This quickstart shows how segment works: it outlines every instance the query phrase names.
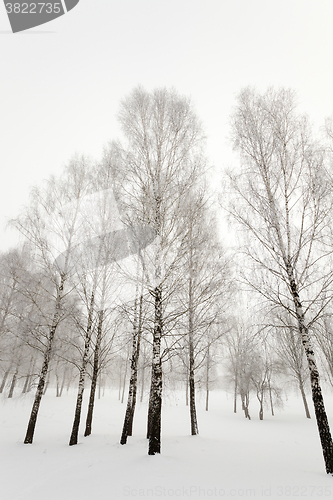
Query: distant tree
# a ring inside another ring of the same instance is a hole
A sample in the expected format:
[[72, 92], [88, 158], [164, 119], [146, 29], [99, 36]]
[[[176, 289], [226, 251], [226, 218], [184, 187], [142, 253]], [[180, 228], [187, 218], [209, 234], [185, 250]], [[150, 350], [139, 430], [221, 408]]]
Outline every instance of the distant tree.
[[78, 440], [79, 425], [80, 425], [83, 396], [85, 385], [85, 381], [90, 352], [90, 347], [93, 330], [93, 325], [95, 318], [95, 299], [98, 275], [97, 272], [93, 274], [91, 288], [89, 281], [84, 281], [81, 277], [81, 285], [82, 283], [85, 298], [86, 316], [84, 315], [78, 325], [82, 332], [84, 346], [82, 352], [82, 356], [79, 369], [79, 374], [78, 391], [76, 403], [74, 419], [69, 444], [71, 446], [77, 444]]
[[[76, 284], [75, 288], [86, 311], [78, 325], [82, 332], [84, 345], [80, 363], [78, 389], [74, 420], [69, 443], [71, 445], [77, 445], [85, 382], [91, 350], [91, 343], [94, 327], [97, 323], [97, 341], [95, 347], [95, 358], [93, 366], [92, 391], [91, 390], [90, 409], [86, 426], [86, 436], [91, 432], [91, 422], [98, 371], [98, 361], [100, 345], [102, 339], [103, 315], [107, 283], [111, 278], [108, 271], [111, 264], [116, 258], [118, 250], [114, 235], [119, 226], [117, 205], [110, 190], [97, 192], [97, 200], [87, 206], [89, 210], [82, 223], [85, 227], [85, 233], [88, 238], [88, 243], [76, 253], [75, 278]], [[99, 306], [97, 299], [98, 289], [101, 298]]]
[[18, 339], [13, 333], [15, 323], [16, 311], [18, 304], [18, 285], [20, 278], [20, 257], [18, 251], [10, 251], [0, 255], [0, 365], [3, 372], [2, 381], [0, 387], [0, 394], [4, 391], [5, 385], [14, 365], [15, 365], [14, 372], [15, 381], [17, 376], [18, 362], [19, 357], [18, 352]]
[[243, 320], [238, 322], [234, 317], [231, 322], [230, 329], [223, 338], [223, 342], [225, 346], [226, 359], [224, 364], [229, 378], [234, 384], [234, 394], [233, 403], [234, 413], [237, 413], [237, 397], [240, 396], [242, 405], [242, 409], [246, 418], [251, 419], [249, 411], [250, 394], [253, 389], [252, 378], [253, 380], [253, 374], [257, 368], [256, 361], [257, 332], [248, 324]]
[[223, 364], [225, 371], [227, 381], [233, 383], [233, 409], [234, 413], [237, 413], [237, 399], [239, 394], [241, 396], [242, 408], [245, 412], [245, 416], [248, 417], [248, 412], [245, 408], [245, 395], [247, 395], [247, 403], [246, 408], [248, 409], [250, 388], [248, 383], [245, 388], [245, 383], [249, 382], [249, 378], [246, 368], [249, 364], [246, 358], [246, 356], [250, 357], [253, 348], [253, 333], [250, 333], [249, 328], [246, 328], [244, 322], [237, 321], [235, 317], [229, 318], [229, 330], [223, 338], [222, 340], [224, 356], [224, 360]]
[[84, 435], [85, 437], [91, 434], [92, 430], [92, 423], [96, 390], [101, 366], [100, 361], [100, 357], [101, 345], [103, 337], [104, 319], [105, 310], [104, 310], [103, 306], [97, 311], [97, 325], [95, 328], [97, 331], [95, 344], [94, 349], [91, 384], [88, 409], [86, 420], [86, 423]]
[[19, 253], [16, 249], [0, 255], [0, 342], [6, 334], [10, 331], [10, 321], [15, 315], [15, 308], [18, 298], [18, 284], [21, 278], [21, 270], [23, 266], [24, 255]]
[[205, 399], [205, 410], [208, 411], [209, 409], [209, 398], [211, 390], [214, 386], [217, 379], [217, 368], [219, 364], [220, 353], [219, 350], [220, 346], [218, 341], [225, 333], [222, 328], [222, 334], [217, 330], [218, 326], [214, 325], [211, 329], [207, 336], [207, 341], [203, 363], [202, 369], [204, 370], [204, 384], [206, 396]]
[[[120, 443], [122, 444], [126, 444], [128, 436], [132, 436], [132, 430], [134, 414], [136, 404], [137, 392], [138, 370], [138, 366], [143, 323], [143, 303], [142, 286], [137, 285], [136, 297], [134, 301], [133, 316], [132, 329], [133, 327], [132, 340], [132, 347], [130, 367], [131, 372], [130, 375], [128, 399]], [[139, 287], [141, 292], [139, 294]]]
[[293, 318], [289, 316], [286, 317], [279, 315], [279, 323], [275, 327], [273, 348], [278, 355], [282, 363], [284, 363], [287, 373], [291, 375], [297, 383], [303, 401], [305, 413], [307, 418], [311, 418], [305, 392], [305, 386], [309, 376], [308, 370], [305, 362], [306, 362], [304, 350], [298, 328]]
[[[186, 346], [185, 354], [182, 358], [187, 369], [190, 407], [191, 431], [192, 436], [198, 434], [195, 394], [195, 375], [199, 368], [206, 362], [206, 380], [209, 374], [212, 346], [225, 332], [224, 323], [222, 318], [227, 306], [231, 273], [224, 251], [217, 238], [217, 227], [211, 210], [208, 206], [207, 195], [207, 190], [200, 185], [200, 189], [189, 191], [187, 199], [184, 203], [182, 215], [186, 229], [183, 234], [182, 242], [183, 248], [183, 268], [184, 284], [177, 293], [186, 313], [187, 325], [183, 327], [187, 334], [182, 342]], [[209, 391], [209, 383], [207, 383], [207, 396]], [[218, 329], [213, 327], [218, 324]]]

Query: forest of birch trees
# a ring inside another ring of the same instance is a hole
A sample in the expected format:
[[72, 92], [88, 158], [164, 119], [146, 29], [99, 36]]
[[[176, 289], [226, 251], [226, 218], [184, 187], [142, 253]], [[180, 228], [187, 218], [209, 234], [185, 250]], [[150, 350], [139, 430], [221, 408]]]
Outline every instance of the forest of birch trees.
[[7, 398], [31, 396], [32, 405], [23, 443], [32, 445], [43, 399], [47, 392], [61, 398], [66, 393], [74, 394], [72, 420], [68, 422], [68, 443], [71, 447], [94, 432], [94, 404], [109, 389], [116, 390], [124, 411], [123, 427], [119, 429], [119, 442], [124, 446], [135, 431], [135, 405], [147, 404], [147, 454], [154, 455], [162, 452], [162, 411], [165, 391], [178, 391], [188, 409], [188, 434], [199, 434], [198, 403], [208, 411], [210, 390], [225, 389], [230, 395], [230, 412], [244, 412], [244, 418], [264, 420], [266, 411], [273, 415], [289, 390], [298, 393], [304, 407], [304, 418], [315, 418], [327, 473], [333, 474], [333, 445], [323, 394], [333, 391], [333, 270], [332, 261], [333, 239], [333, 128], [329, 118], [320, 134], [313, 130], [309, 119], [297, 109], [297, 95], [289, 89], [270, 89], [262, 93], [250, 87], [239, 92], [230, 120], [230, 148], [234, 148], [235, 164], [231, 169], [222, 164], [211, 168], [204, 129], [191, 100], [173, 90], [159, 89], [149, 92], [138, 86], [120, 103], [118, 116], [122, 139], [109, 141], [98, 160], [77, 154], [70, 159], [59, 175], [46, 179], [32, 189], [28, 203], [10, 223], [20, 235], [20, 245], [0, 254], [0, 392]]

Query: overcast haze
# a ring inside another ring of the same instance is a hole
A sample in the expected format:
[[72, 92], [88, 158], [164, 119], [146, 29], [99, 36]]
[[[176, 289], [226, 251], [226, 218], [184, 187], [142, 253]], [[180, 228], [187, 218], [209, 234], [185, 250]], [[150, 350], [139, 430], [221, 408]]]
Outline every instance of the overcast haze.
[[0, 250], [6, 250], [14, 241], [13, 234], [4, 231], [6, 220], [19, 213], [21, 205], [28, 202], [30, 188], [52, 174], [58, 174], [73, 154], [84, 153], [98, 159], [105, 143], [120, 136], [116, 117], [121, 99], [139, 84], [150, 90], [159, 86], [173, 87], [180, 93], [191, 97], [207, 135], [207, 151], [210, 161], [219, 171], [233, 161], [227, 140], [229, 116], [237, 94], [242, 87], [250, 84], [264, 90], [269, 85], [292, 87], [298, 92], [300, 109], [308, 113], [318, 129], [326, 117], [333, 114], [333, 79], [332, 60], [333, 38], [333, 1], [277, 0], [80, 0], [79, 4], [67, 14], [47, 24], [22, 33], [12, 34], [4, 5], [0, 4], [1, 88], [0, 132], [1, 136], [0, 160], [1, 170], [0, 195]]

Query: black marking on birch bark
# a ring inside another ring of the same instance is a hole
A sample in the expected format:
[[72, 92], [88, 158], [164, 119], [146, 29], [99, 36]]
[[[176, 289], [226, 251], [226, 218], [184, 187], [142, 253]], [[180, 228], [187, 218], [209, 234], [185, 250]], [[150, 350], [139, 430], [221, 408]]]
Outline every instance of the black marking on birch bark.
[[326, 471], [329, 474], [333, 474], [333, 443], [323, 398], [319, 378], [319, 374], [316, 363], [313, 349], [312, 347], [308, 330], [305, 324], [304, 314], [301, 301], [300, 300], [296, 281], [294, 277], [293, 269], [289, 261], [287, 264], [287, 270], [291, 292], [295, 307], [295, 311], [298, 323], [299, 331], [302, 339], [302, 343], [304, 347], [308, 363], [312, 392], [312, 396], [320, 439], [323, 453]]
[[86, 424], [84, 436], [86, 437], [91, 435], [92, 429], [92, 423], [94, 406], [95, 398], [97, 383], [99, 372], [99, 358], [100, 348], [102, 337], [102, 332], [104, 315], [104, 311], [102, 309], [98, 314], [98, 320], [97, 335], [95, 349], [94, 354], [93, 373], [90, 392], [88, 410], [86, 420]]

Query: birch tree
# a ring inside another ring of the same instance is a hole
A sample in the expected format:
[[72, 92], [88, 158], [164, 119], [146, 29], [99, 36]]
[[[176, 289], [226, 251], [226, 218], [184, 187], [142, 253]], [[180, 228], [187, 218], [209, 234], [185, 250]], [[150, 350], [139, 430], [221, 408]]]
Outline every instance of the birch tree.
[[325, 314], [320, 323], [319, 327], [316, 328], [315, 333], [318, 346], [322, 355], [324, 368], [326, 375], [331, 386], [333, 387], [333, 336], [332, 332], [333, 332], [331, 316], [330, 314]]
[[300, 391], [304, 407], [305, 413], [307, 418], [311, 418], [305, 391], [306, 386], [309, 376], [309, 372], [306, 365], [306, 360], [304, 350], [302, 343], [302, 339], [293, 318], [280, 317], [280, 324], [275, 326], [275, 331], [273, 343], [273, 348], [278, 355], [281, 361], [285, 366], [287, 373], [291, 375], [296, 382]]
[[[95, 353], [93, 385], [93, 389], [91, 393], [90, 410], [86, 424], [86, 436], [90, 431], [93, 405], [95, 392], [99, 350], [102, 337], [102, 331], [104, 311], [106, 290], [107, 286], [114, 277], [110, 271], [111, 264], [119, 259], [128, 254], [128, 245], [125, 239], [117, 207], [112, 190], [108, 189], [92, 192], [86, 206], [82, 208], [81, 218], [87, 240], [84, 245], [77, 249], [75, 255], [76, 259], [75, 274], [77, 281], [76, 289], [86, 309], [86, 325], [78, 324], [83, 331], [83, 341], [84, 345], [79, 372], [79, 378], [78, 391], [73, 425], [69, 443], [71, 446], [77, 444], [86, 376], [91, 348], [91, 343], [94, 327], [94, 322], [97, 322], [99, 330], [95, 347]], [[98, 289], [100, 298], [98, 307], [97, 299]]]
[[233, 319], [230, 330], [223, 339], [226, 355], [225, 365], [228, 374], [234, 384], [234, 394], [233, 403], [234, 413], [237, 413], [237, 398], [239, 394], [241, 398], [242, 409], [246, 418], [251, 419], [249, 411], [250, 398], [250, 394], [253, 388], [252, 381], [253, 374], [256, 369], [256, 357], [255, 353], [257, 345], [257, 335], [250, 324], [243, 321], [237, 321]]
[[148, 454], [152, 455], [160, 453], [161, 447], [162, 371], [161, 346], [165, 318], [163, 316], [163, 291], [170, 272], [175, 270], [177, 257], [178, 216], [182, 204], [189, 188], [195, 182], [202, 170], [204, 162], [202, 152], [203, 136], [200, 124], [189, 101], [175, 92], [164, 89], [158, 89], [150, 93], [139, 87], [135, 89], [129, 97], [122, 102], [119, 117], [127, 142], [123, 155], [123, 159], [127, 173], [124, 185], [122, 200], [126, 204], [132, 220], [150, 225], [157, 235], [149, 289], [154, 301], [153, 354], [149, 414], [149, 447]]
[[47, 276], [52, 285], [50, 289], [50, 299], [48, 306], [53, 311], [47, 311], [49, 318], [46, 339], [43, 352], [43, 361], [39, 376], [39, 380], [24, 442], [26, 444], [32, 444], [40, 405], [44, 391], [53, 349], [55, 335], [59, 325], [66, 315], [65, 301], [70, 289], [66, 289], [71, 270], [70, 260], [78, 230], [78, 219], [80, 199], [86, 193], [87, 183], [87, 161], [83, 158], [71, 161], [67, 167], [62, 178], [50, 178], [44, 188], [33, 190], [30, 205], [23, 214], [13, 221], [13, 225], [22, 233], [30, 244], [34, 257], [35, 263], [41, 275]]
[[310, 329], [322, 311], [323, 297], [325, 293], [324, 305], [332, 299], [332, 279], [331, 250], [328, 244], [328, 215], [332, 206], [331, 186], [323, 165], [323, 153], [312, 138], [307, 119], [296, 112], [295, 97], [293, 91], [269, 89], [264, 95], [248, 87], [240, 93], [237, 106], [232, 117], [232, 131], [235, 150], [240, 153], [240, 172], [231, 176], [235, 201], [231, 203], [230, 210], [237, 221], [247, 230], [249, 237], [247, 254], [262, 275], [272, 275], [275, 282], [273, 287], [262, 286], [256, 290], [266, 297], [274, 306], [285, 308], [295, 319], [306, 355], [310, 376], [315, 414], [327, 473], [333, 473], [333, 443], [325, 409]]

